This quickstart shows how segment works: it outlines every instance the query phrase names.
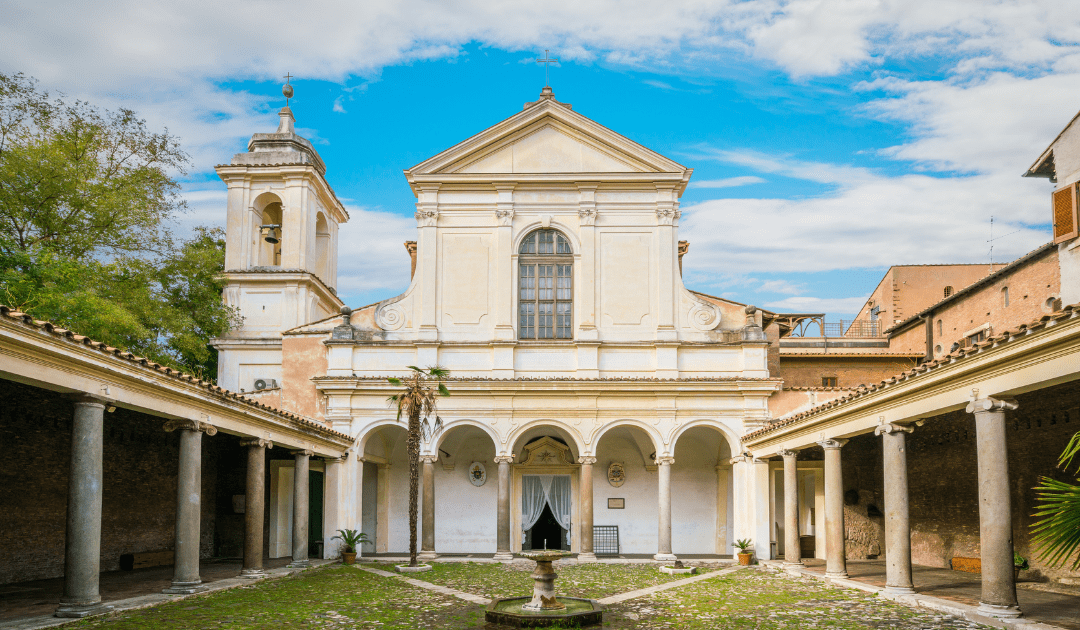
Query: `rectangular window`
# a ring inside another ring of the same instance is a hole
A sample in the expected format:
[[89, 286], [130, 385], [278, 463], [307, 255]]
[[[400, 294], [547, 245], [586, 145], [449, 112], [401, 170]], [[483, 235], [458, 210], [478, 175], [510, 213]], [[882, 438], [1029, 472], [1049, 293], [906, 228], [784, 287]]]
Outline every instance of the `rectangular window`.
[[568, 339], [572, 337], [571, 331], [572, 327], [572, 311], [570, 302], [558, 302], [556, 314], [557, 316], [556, 326], [557, 325], [556, 337], [562, 339]]
[[837, 377], [822, 377], [822, 387], [837, 387]]

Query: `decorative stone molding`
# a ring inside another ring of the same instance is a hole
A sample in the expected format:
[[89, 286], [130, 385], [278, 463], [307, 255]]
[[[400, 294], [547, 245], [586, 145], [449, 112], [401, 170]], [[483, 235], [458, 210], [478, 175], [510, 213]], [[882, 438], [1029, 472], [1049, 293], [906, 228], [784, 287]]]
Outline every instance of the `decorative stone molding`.
[[902, 425], [894, 423], [886, 423], [882, 420], [879, 420], [879, 424], [875, 429], [874, 434], [877, 435], [890, 434], [895, 432], [912, 433], [916, 426], [921, 426], [924, 421], [920, 420], [913, 424]]
[[598, 458], [594, 456], [581, 456], [577, 459], [579, 464], [595, 464]]
[[379, 327], [385, 330], [392, 331], [400, 329], [406, 321], [406, 317], [404, 312], [398, 303], [389, 303], [378, 307], [375, 314], [375, 320]]
[[696, 330], [704, 332], [713, 330], [720, 324], [722, 315], [719, 308], [711, 304], [695, 300], [694, 304], [689, 311], [688, 316], [688, 321]]
[[433, 464], [438, 461], [438, 457], [434, 455], [423, 455], [419, 458], [422, 463], [427, 464]]
[[1012, 399], [1000, 399], [988, 397], [973, 400], [966, 406], [966, 412], [976, 414], [980, 413], [1012, 411], [1018, 409], [1018, 403]]
[[296, 456], [300, 455], [310, 457], [316, 454], [315, 452], [309, 449], [299, 449], [290, 451], [290, 454]]
[[216, 427], [204, 421], [189, 419], [177, 419], [166, 422], [163, 426], [163, 431], [170, 432], [177, 430], [183, 430], [203, 432], [210, 436], [214, 436], [218, 431]]
[[824, 449], [829, 450], [836, 450], [841, 448], [848, 443], [848, 439], [831, 438], [829, 439], [824, 439], [816, 443]]
[[663, 456], [661, 457], [657, 457], [655, 461], [656, 461], [657, 465], [673, 465], [675, 460], [673, 456]]
[[579, 222], [582, 227], [587, 227], [594, 226], [597, 213], [595, 207], [580, 207], [578, 210]]
[[784, 458], [796, 458], [798, 454], [798, 451], [789, 449], [778, 449], [777, 454]]
[[514, 211], [512, 208], [504, 209], [495, 209], [495, 216], [500, 226], [506, 227], [511, 226], [514, 215]]
[[509, 455], [507, 456], [496, 456], [493, 461], [498, 464], [502, 464], [504, 463], [509, 464], [513, 463], [514, 455]]
[[273, 442], [267, 439], [259, 438], [250, 438], [241, 440], [240, 445], [246, 447], [257, 447], [271, 449], [273, 448]]
[[659, 207], [656, 211], [659, 226], [670, 226], [681, 217], [681, 210], [669, 207]]
[[418, 227], [436, 227], [439, 214], [438, 210], [417, 210], [414, 215], [418, 223]]

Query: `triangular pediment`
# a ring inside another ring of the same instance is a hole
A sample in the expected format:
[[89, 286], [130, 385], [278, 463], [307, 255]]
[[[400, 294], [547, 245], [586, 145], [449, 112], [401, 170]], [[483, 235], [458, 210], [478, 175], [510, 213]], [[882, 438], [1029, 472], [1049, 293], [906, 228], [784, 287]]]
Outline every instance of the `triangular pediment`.
[[639, 144], [606, 128], [553, 100], [542, 101], [408, 170], [408, 176], [500, 174], [529, 175], [568, 173], [683, 173], [687, 168]]

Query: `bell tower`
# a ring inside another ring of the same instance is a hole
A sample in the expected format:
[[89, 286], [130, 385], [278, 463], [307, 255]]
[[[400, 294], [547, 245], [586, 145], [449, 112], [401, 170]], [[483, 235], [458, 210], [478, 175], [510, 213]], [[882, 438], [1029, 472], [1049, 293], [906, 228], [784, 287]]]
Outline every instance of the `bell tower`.
[[[212, 343], [219, 350], [219, 385], [234, 391], [256, 389], [255, 381], [268, 388], [281, 381], [282, 332], [337, 313], [344, 304], [336, 295], [338, 234], [340, 224], [348, 221], [348, 215], [325, 178], [326, 166], [310, 142], [295, 133], [295, 118], [288, 105], [279, 111], [280, 124], [274, 133], [254, 133], [245, 152], [236, 154], [229, 164], [216, 166], [217, 173], [228, 188], [226, 234], [225, 303], [238, 308], [244, 319], [242, 326]], [[287, 98], [292, 96], [292, 87], [288, 84], [282, 89]]]

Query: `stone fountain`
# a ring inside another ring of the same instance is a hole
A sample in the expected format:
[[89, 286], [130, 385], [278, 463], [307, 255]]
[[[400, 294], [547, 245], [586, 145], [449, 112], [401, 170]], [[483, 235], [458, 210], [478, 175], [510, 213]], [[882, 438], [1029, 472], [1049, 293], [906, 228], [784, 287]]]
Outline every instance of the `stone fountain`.
[[535, 561], [536, 567], [533, 573], [534, 585], [532, 597], [503, 598], [494, 600], [485, 611], [485, 618], [488, 622], [520, 627], [545, 627], [553, 625], [578, 626], [598, 624], [602, 622], [602, 608], [596, 600], [566, 597], [560, 601], [556, 596], [554, 584], [557, 577], [552, 565], [553, 561], [570, 556], [570, 552], [554, 550], [520, 552], [521, 556]]

